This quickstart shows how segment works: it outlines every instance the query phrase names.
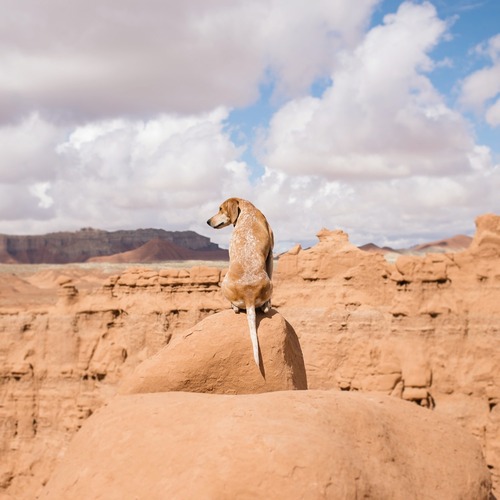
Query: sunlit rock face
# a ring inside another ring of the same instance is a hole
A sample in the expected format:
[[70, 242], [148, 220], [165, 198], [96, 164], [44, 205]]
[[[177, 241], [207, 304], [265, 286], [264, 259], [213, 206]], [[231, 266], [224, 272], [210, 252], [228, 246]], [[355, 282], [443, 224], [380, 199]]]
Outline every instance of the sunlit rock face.
[[[360, 250], [349, 243], [348, 236], [340, 231], [320, 231], [318, 244], [309, 249], [296, 248], [280, 257], [274, 277], [273, 309], [291, 325], [299, 340], [309, 389], [367, 392], [408, 401], [409, 407], [449, 418], [474, 437], [480, 445], [493, 478], [496, 497], [500, 492], [500, 307], [500, 216], [488, 215], [477, 218], [477, 232], [468, 251], [400, 257], [392, 264], [381, 255]], [[218, 313], [233, 314], [219, 289], [225, 270], [203, 266], [188, 269], [134, 268], [115, 272], [103, 266], [87, 269], [68, 267], [55, 269], [3, 271], [0, 278], [0, 358], [1, 364], [0, 407], [0, 487], [14, 498], [33, 498], [59, 463], [73, 435], [94, 412], [116, 395], [119, 387], [131, 376], [137, 366], [170, 344], [174, 345], [201, 321]], [[244, 357], [248, 331], [243, 328], [239, 353]], [[244, 312], [237, 321], [245, 322]]]

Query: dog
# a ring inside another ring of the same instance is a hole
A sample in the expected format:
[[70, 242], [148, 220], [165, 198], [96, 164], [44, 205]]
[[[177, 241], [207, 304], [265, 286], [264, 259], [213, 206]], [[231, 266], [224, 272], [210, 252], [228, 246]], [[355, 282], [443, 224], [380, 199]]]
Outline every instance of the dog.
[[238, 198], [229, 198], [222, 203], [217, 214], [210, 218], [207, 222], [213, 228], [220, 229], [233, 223], [234, 228], [230, 243], [229, 252], [230, 260], [229, 267], [221, 286], [223, 294], [230, 302], [234, 311], [246, 310], [255, 363], [260, 367], [259, 354], [259, 348], [256, 323], [256, 309], [260, 308], [265, 314], [271, 308], [273, 257], [274, 236], [270, 226], [265, 217], [253, 204], [246, 200]]

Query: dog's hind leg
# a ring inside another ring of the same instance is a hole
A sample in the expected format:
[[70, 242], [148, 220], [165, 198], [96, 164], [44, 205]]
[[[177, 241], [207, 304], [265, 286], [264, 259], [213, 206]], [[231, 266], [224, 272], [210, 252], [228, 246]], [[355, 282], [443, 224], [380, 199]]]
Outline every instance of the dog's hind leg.
[[[272, 249], [271, 249], [266, 259], [266, 272], [268, 276], [270, 281], [272, 280], [273, 268], [273, 254]], [[265, 314], [268, 313], [271, 308], [271, 298], [269, 298], [261, 307], [261, 309]], [[272, 287], [272, 282], [271, 285]]]
[[272, 249], [271, 249], [266, 259], [266, 272], [270, 280], [272, 279], [273, 269], [273, 254]]
[[247, 306], [246, 310], [247, 318], [253, 350], [254, 359], [257, 366], [260, 368], [259, 355], [259, 347], [257, 334], [256, 323], [256, 316], [255, 305], [250, 305], [252, 306]]

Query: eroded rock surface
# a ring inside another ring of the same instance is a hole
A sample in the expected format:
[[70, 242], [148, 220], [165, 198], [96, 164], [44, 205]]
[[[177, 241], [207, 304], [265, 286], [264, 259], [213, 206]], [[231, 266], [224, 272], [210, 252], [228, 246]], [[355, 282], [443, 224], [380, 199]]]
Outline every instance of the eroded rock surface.
[[489, 475], [478, 442], [464, 431], [434, 413], [417, 408], [394, 398], [328, 391], [286, 391], [252, 395], [229, 396], [181, 393], [159, 393], [117, 397], [88, 420], [72, 442], [64, 459], [39, 498], [50, 500], [86, 500], [90, 498], [114, 499], [133, 498], [149, 499], [236, 498], [289, 499], [322, 498], [334, 500], [352, 500], [360, 498], [395, 500], [407, 498], [451, 500], [464, 499], [487, 500], [490, 488]]
[[[477, 231], [470, 248], [466, 252], [418, 257], [402, 256], [393, 264], [376, 254], [361, 251], [349, 243], [346, 233], [322, 231], [319, 243], [306, 251], [298, 247], [281, 257], [276, 271], [273, 306], [291, 323], [300, 340], [310, 389], [337, 389], [343, 391], [369, 391], [410, 401], [432, 413], [449, 417], [474, 436], [481, 445], [495, 485], [495, 496], [500, 497], [500, 276], [500, 217], [490, 214], [477, 219]], [[65, 267], [58, 271], [43, 270], [34, 274], [1, 275], [0, 286], [0, 487], [15, 499], [33, 498], [63, 454], [70, 439], [88, 417], [116, 394], [118, 385], [133, 372], [136, 366], [206, 317], [229, 308], [219, 289], [224, 271], [206, 266], [187, 270], [133, 268], [110, 277]]]
[[120, 388], [121, 394], [176, 391], [227, 394], [245, 394], [297, 389], [308, 389], [303, 357], [296, 333], [293, 328], [280, 314], [273, 310], [267, 314], [257, 313], [257, 324], [260, 352], [261, 366], [257, 367], [254, 362], [246, 315], [229, 310], [209, 316], [190, 329], [175, 337], [175, 339], [153, 356], [140, 364]]
[[302, 346], [310, 388], [337, 388], [348, 391], [375, 391], [409, 400], [453, 418], [478, 438], [482, 445], [496, 485], [496, 495], [500, 492], [500, 342], [500, 216], [489, 214], [476, 219], [477, 231], [468, 251], [451, 254], [429, 254], [424, 257], [401, 256], [394, 264], [388, 263], [379, 255], [362, 252], [350, 243], [342, 231], [321, 231], [318, 245], [306, 250], [298, 248], [280, 258], [275, 286], [274, 305], [294, 326]]
[[31, 500], [47, 479], [74, 434], [94, 411], [116, 394], [119, 383], [130, 374], [138, 364], [155, 353], [175, 336], [196, 324], [205, 317], [226, 308], [227, 304], [220, 292], [221, 271], [215, 268], [195, 267], [188, 269], [149, 270], [137, 267], [113, 276], [104, 276], [96, 271], [63, 267], [58, 270], [51, 268], [13, 278], [5, 274], [0, 275], [0, 435], [0, 491], [7, 491], [13, 498]]

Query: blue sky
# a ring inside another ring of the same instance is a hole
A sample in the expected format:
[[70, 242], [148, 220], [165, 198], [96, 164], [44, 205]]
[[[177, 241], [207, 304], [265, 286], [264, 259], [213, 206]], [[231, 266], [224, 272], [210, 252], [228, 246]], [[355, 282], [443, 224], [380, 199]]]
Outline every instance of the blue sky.
[[226, 197], [239, 196], [253, 201], [272, 222], [279, 252], [297, 243], [311, 245], [321, 227], [345, 230], [355, 244], [371, 242], [400, 247], [462, 233], [473, 234], [475, 216], [500, 210], [500, 1], [472, 0], [418, 2], [359, 0], [354, 10], [350, 0], [254, 0], [136, 2], [77, 0], [67, 5], [53, 0], [0, 3], [0, 79], [0, 233], [26, 234], [94, 227], [109, 229], [156, 227], [175, 230], [192, 229], [226, 246], [231, 230], [213, 231], [204, 223]]

